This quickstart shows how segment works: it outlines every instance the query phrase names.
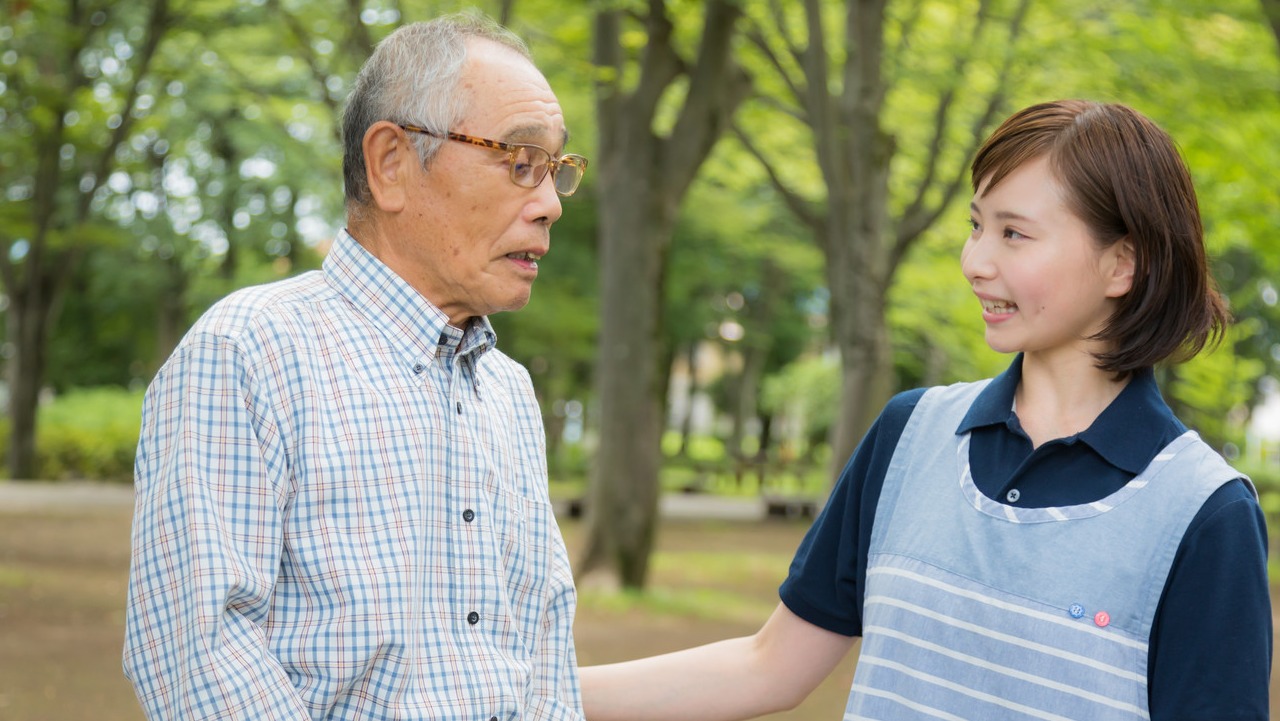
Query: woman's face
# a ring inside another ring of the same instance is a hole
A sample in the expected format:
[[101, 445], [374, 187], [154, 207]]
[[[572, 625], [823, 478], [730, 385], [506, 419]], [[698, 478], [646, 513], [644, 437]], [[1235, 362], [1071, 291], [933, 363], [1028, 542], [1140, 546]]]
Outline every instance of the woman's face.
[[972, 231], [961, 254], [962, 271], [981, 304], [987, 342], [995, 351], [1025, 353], [1029, 359], [1077, 354], [1092, 360], [1091, 353], [1104, 350], [1088, 338], [1100, 332], [1113, 312], [1116, 300], [1130, 290], [1134, 263], [1128, 242], [1123, 240], [1101, 250], [1083, 221], [1068, 208], [1062, 188], [1050, 170], [1047, 156], [1030, 160], [1005, 177], [995, 188], [989, 188], [990, 178], [983, 179], [971, 203]]

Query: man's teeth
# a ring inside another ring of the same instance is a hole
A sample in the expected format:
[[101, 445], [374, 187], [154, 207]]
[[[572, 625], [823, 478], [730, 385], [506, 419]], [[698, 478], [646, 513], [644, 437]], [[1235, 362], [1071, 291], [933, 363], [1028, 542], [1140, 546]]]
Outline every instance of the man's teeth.
[[986, 300], [981, 300], [981, 304], [985, 312], [1000, 314], [1014, 313], [1017, 309], [1017, 305], [1011, 302], [1006, 301]]
[[515, 253], [508, 254], [508, 257], [519, 260], [524, 260], [536, 262], [543, 256], [525, 252]]

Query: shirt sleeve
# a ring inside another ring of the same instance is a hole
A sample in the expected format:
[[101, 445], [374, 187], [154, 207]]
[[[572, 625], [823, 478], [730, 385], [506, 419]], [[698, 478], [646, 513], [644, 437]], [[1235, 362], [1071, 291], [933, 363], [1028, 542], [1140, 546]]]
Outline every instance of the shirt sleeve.
[[917, 389], [899, 394], [892, 399], [858, 445], [839, 478], [824, 508], [800, 544], [779, 592], [782, 602], [800, 618], [827, 630], [849, 636], [860, 636], [868, 549], [875, 512], [889, 464], [905, 426], [925, 389]]
[[1153, 625], [1150, 648], [1149, 686], [1151, 721], [1191, 721], [1195, 719], [1219, 719], [1223, 721], [1262, 721], [1269, 718], [1269, 684], [1273, 627], [1266, 566], [1267, 546], [1265, 523], [1260, 506], [1244, 482], [1237, 480], [1220, 487], [1206, 502], [1188, 528], [1172, 566]]
[[[534, 670], [534, 693], [528, 718], [578, 720], [582, 718], [581, 697], [576, 651], [572, 631], [577, 602], [576, 589], [567, 551], [548, 498], [536, 499], [546, 507], [545, 525], [537, 542], [550, 546], [546, 605], [542, 614]], [[533, 426], [540, 446], [538, 456], [543, 462], [541, 482], [545, 484], [547, 477], [545, 470], [545, 433], [540, 412], [526, 372], [520, 368], [526, 391], [529, 424]]]
[[582, 715], [580, 686], [578, 681], [577, 658], [571, 631], [576, 601], [572, 575], [567, 566], [556, 561], [549, 581], [552, 593], [543, 618], [534, 669], [534, 687], [528, 717], [542, 719], [580, 719]]
[[148, 718], [193, 720], [213, 718], [304, 719], [311, 718], [286, 673], [268, 648], [262, 625], [267, 617], [280, 563], [287, 470], [277, 427], [269, 415], [241, 352], [227, 338], [192, 333], [152, 382], [145, 400], [135, 474], [136, 497], [123, 664]]

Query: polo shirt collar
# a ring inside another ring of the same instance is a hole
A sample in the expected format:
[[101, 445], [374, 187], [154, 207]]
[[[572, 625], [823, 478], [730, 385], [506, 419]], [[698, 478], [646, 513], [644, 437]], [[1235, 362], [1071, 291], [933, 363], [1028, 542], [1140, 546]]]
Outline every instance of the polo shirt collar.
[[466, 329], [460, 330], [449, 325], [447, 316], [398, 275], [370, 253], [344, 229], [339, 232], [321, 267], [330, 285], [385, 337], [411, 368], [419, 368], [436, 360], [472, 353], [480, 354], [496, 345], [496, 334], [486, 317], [473, 318]]
[[[1121, 392], [1086, 430], [1077, 435], [1076, 439], [1087, 444], [1110, 464], [1134, 474], [1141, 472], [1152, 458], [1169, 439], [1170, 434], [1176, 435], [1184, 430], [1162, 398], [1152, 369], [1146, 368], [1134, 372], [1129, 382]], [[1023, 355], [1018, 353], [1008, 369], [992, 380], [976, 399], [957, 428], [958, 435], [980, 427], [1002, 424], [1021, 432], [1013, 411], [1014, 395], [1021, 377]]]

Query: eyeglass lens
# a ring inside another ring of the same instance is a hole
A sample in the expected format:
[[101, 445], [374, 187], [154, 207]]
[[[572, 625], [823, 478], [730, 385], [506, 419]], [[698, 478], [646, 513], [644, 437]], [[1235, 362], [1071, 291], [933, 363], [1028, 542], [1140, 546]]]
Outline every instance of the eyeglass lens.
[[[547, 172], [551, 170], [552, 156], [544, 150], [533, 146], [519, 146], [513, 151], [511, 170], [512, 179], [516, 184], [526, 187], [535, 187], [543, 181]], [[553, 177], [556, 191], [563, 195], [572, 194], [576, 189], [582, 174], [582, 168], [571, 161], [560, 160], [556, 162]]]
[[584, 167], [574, 160], [561, 159], [557, 164], [553, 179], [558, 193], [564, 196], [572, 195], [576, 190], [584, 172]]
[[526, 187], [535, 187], [542, 181], [548, 169], [551, 158], [545, 151], [529, 146], [517, 146], [511, 159], [511, 167], [512, 179], [516, 184]]

